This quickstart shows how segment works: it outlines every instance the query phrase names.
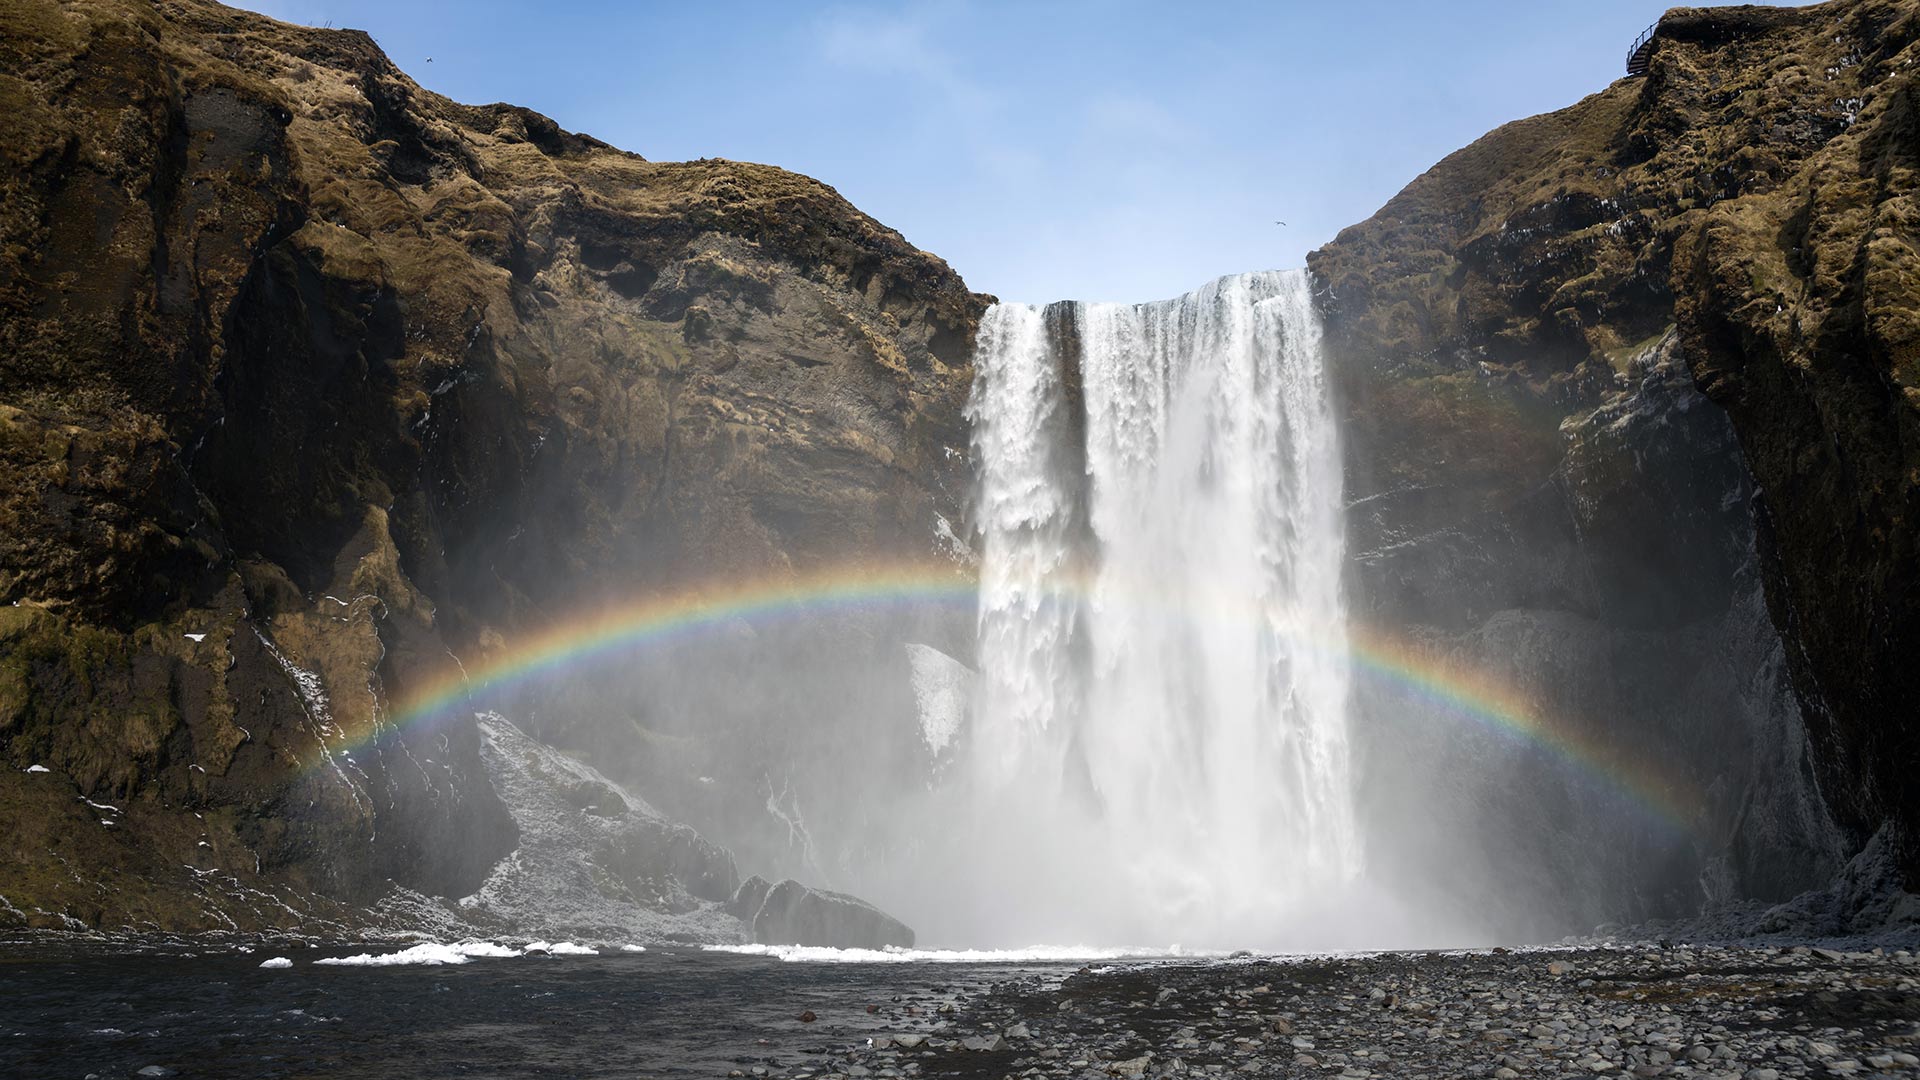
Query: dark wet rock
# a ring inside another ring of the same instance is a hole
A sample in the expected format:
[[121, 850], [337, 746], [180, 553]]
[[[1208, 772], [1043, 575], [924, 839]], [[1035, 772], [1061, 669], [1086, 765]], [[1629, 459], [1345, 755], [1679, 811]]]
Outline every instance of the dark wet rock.
[[845, 894], [815, 889], [790, 879], [770, 888], [751, 921], [754, 941], [765, 944], [877, 949], [889, 947], [912, 947], [914, 940], [913, 930], [863, 900]]
[[[1920, 896], [1906, 888], [1889, 827], [1874, 837], [1828, 883], [1776, 904], [1752, 901], [1725, 904], [1693, 917], [1649, 923], [1624, 932], [1617, 930], [1593, 935], [1600, 939], [1634, 936], [1663, 938], [1663, 948], [1677, 940], [1730, 942], [1737, 941], [1788, 942], [1869, 934], [1889, 943], [1920, 944]], [[1832, 955], [1831, 950], [1813, 949], [1815, 955]]]
[[727, 912], [736, 918], [751, 925], [773, 887], [771, 883], [758, 875], [753, 875], [741, 883], [726, 905]]

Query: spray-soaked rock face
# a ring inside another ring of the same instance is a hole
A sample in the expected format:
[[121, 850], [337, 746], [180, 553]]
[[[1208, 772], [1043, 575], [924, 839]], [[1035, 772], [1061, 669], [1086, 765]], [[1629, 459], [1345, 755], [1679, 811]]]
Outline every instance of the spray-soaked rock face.
[[[1442, 753], [1460, 786], [1432, 792], [1447, 818], [1495, 823], [1473, 864], [1575, 927], [1623, 904], [1627, 913], [1681, 909], [1725, 895], [1783, 896], [1817, 881], [1877, 828], [1920, 824], [1915, 748], [1913, 512], [1916, 399], [1910, 366], [1911, 243], [1901, 192], [1909, 188], [1916, 8], [1893, 0], [1852, 0], [1801, 9], [1679, 9], [1662, 20], [1646, 78], [1622, 81], [1568, 109], [1508, 125], [1442, 162], [1376, 214], [1312, 256], [1345, 405], [1358, 615], [1411, 637], [1419, 659], [1449, 672], [1486, 670], [1558, 721], [1561, 746], [1516, 751], [1469, 722], [1413, 754]], [[1602, 821], [1609, 843], [1567, 843], [1563, 831]], [[1416, 804], [1401, 817], [1413, 837], [1427, 837], [1430, 808]], [[1363, 715], [1398, 716], [1406, 707], [1390, 699], [1363, 703]], [[1382, 753], [1391, 776], [1405, 778], [1403, 747]]]
[[916, 936], [911, 929], [870, 904], [845, 894], [810, 888], [790, 879], [774, 886], [757, 877], [743, 884], [728, 909], [750, 927], [753, 940], [759, 944], [809, 946], [840, 949], [863, 949], [912, 948]]

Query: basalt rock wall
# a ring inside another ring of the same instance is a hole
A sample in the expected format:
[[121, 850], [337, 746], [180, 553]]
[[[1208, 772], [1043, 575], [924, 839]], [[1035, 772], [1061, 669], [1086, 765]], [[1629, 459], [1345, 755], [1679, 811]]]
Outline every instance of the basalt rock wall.
[[[486, 781], [471, 712], [402, 725], [393, 714], [410, 694], [598, 606], [717, 577], [778, 581], [822, 566], [940, 558], [942, 521], [962, 522], [967, 470], [963, 421], [973, 327], [984, 306], [944, 264], [859, 212], [824, 184], [774, 168], [728, 161], [650, 163], [510, 105], [463, 106], [418, 87], [363, 32], [297, 27], [198, 0], [12, 0], [0, 7], [0, 754], [0, 817], [22, 824], [0, 840], [0, 920], [179, 929], [276, 926], [305, 918], [285, 904], [338, 902], [312, 917], [345, 918], [395, 887], [461, 897], [516, 843], [512, 821]], [[548, 711], [544, 735], [579, 743], [575, 713]]]
[[[1519, 887], [1549, 928], [1687, 909], [1731, 897], [1779, 898], [1819, 883], [1883, 829], [1901, 846], [1908, 885], [1920, 883], [1920, 855], [1900, 837], [1920, 835], [1920, 693], [1912, 660], [1920, 631], [1913, 527], [1920, 494], [1920, 277], [1913, 206], [1920, 6], [1901, 0], [1837, 0], [1805, 8], [1675, 8], [1660, 21], [1645, 78], [1625, 79], [1567, 109], [1504, 126], [1434, 166], [1375, 215], [1311, 256], [1346, 399], [1355, 592], [1362, 615], [1441, 669], [1495, 668], [1520, 699], [1492, 707], [1531, 732], [1493, 736], [1485, 719], [1432, 720], [1394, 691], [1365, 691], [1370, 724], [1425, 726], [1415, 744], [1457, 766], [1462, 789], [1436, 795], [1446, 821], [1485, 825], [1475, 870]], [[1407, 746], [1380, 739], [1375, 776], [1406, 776]], [[1408, 815], [1406, 829], [1444, 828]], [[1563, 843], [1589, 829], [1595, 844]]]

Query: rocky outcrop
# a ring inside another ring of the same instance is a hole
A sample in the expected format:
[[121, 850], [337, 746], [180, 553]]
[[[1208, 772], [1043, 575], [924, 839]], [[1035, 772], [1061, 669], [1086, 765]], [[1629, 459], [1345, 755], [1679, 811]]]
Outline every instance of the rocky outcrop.
[[[960, 521], [967, 464], [962, 416], [973, 324], [983, 305], [944, 264], [857, 211], [825, 185], [774, 168], [726, 161], [650, 163], [510, 105], [462, 106], [413, 84], [364, 33], [291, 26], [201, 0], [88, 0], [59, 6], [20, 0], [0, 17], [0, 634], [0, 814], [49, 822], [0, 839], [0, 918], [189, 929], [293, 920], [276, 906], [201, 901], [200, 875], [240, 874], [247, 890], [333, 897], [356, 910], [396, 885], [440, 897], [469, 895], [516, 841], [513, 820], [487, 783], [478, 729], [465, 718], [396, 728], [390, 712], [413, 689], [493, 656], [584, 609], [715, 576], [782, 580], [824, 565], [939, 557], [941, 521]], [[546, 738], [592, 752], [579, 719], [606, 711], [516, 700]], [[119, 807], [110, 827], [80, 812], [82, 798]], [[87, 887], [70, 883], [71, 862], [89, 866]]]
[[772, 883], [755, 874], [742, 882], [726, 905], [726, 912], [750, 926], [772, 888]]
[[516, 827], [515, 845], [473, 893], [456, 901], [460, 916], [491, 932], [530, 937], [622, 941], [675, 940], [728, 944], [737, 931], [719, 905], [732, 897], [739, 880], [731, 854], [685, 825], [671, 820], [593, 768], [532, 740], [504, 718], [489, 713], [479, 720], [483, 758], [495, 792], [506, 805]]
[[791, 879], [773, 885], [756, 875], [742, 884], [727, 906], [728, 912], [748, 925], [755, 943], [769, 945], [794, 945], [846, 949], [912, 948], [916, 937], [910, 928], [870, 904], [846, 894], [811, 888]]
[[[1565, 779], [1565, 808], [1624, 786], [1680, 824], [1672, 840], [1628, 843], [1633, 865], [1572, 866], [1539, 827], [1513, 819], [1539, 795], [1490, 796], [1456, 814], [1508, 824], [1489, 833], [1497, 878], [1560, 894], [1567, 925], [1598, 912], [1567, 897], [1583, 889], [1643, 915], [1734, 895], [1780, 897], [1817, 883], [1883, 825], [1920, 836], [1920, 691], [1910, 658], [1920, 641], [1913, 520], [1920, 489], [1912, 192], [1919, 7], [1909, 0], [1838, 0], [1806, 8], [1674, 9], [1661, 20], [1646, 78], [1623, 80], [1563, 111], [1506, 125], [1433, 167], [1374, 216], [1311, 257], [1344, 381], [1358, 591], [1365, 615], [1440, 668], [1493, 664], [1517, 682], [1598, 784]], [[1404, 703], [1375, 701], [1373, 716], [1406, 713]], [[1662, 374], [1683, 369], [1705, 398]], [[1912, 847], [1902, 858], [1910, 884], [1920, 882]], [[1596, 809], [1573, 820], [1630, 821]], [[1596, 764], [1591, 747], [1629, 748]], [[1474, 776], [1470, 753], [1448, 757]]]
[[1630, 362], [1631, 381], [1607, 402], [1563, 421], [1564, 455], [1538, 489], [1505, 510], [1461, 510], [1453, 489], [1367, 496], [1354, 503], [1354, 578], [1366, 606], [1362, 624], [1414, 658], [1407, 667], [1467, 689], [1438, 708], [1398, 680], [1363, 679], [1356, 685], [1365, 789], [1383, 864], [1415, 888], [1440, 885], [1438, 904], [1470, 896], [1468, 907], [1500, 933], [1548, 936], [1611, 921], [1678, 914], [1743, 897], [1783, 898], [1819, 883], [1840, 866], [1846, 844], [1810, 778], [1806, 732], [1784, 663], [1784, 645], [1766, 614], [1751, 515], [1753, 492], [1726, 416], [1696, 391], [1671, 333]]

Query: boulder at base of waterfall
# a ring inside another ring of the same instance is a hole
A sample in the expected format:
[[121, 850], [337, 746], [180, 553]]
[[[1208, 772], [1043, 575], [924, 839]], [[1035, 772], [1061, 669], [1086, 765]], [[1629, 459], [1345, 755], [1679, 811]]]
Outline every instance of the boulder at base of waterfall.
[[773, 886], [764, 877], [753, 875], [741, 883], [725, 907], [726, 911], [751, 927]]
[[[762, 944], [878, 949], [891, 946], [912, 947], [916, 936], [909, 927], [864, 901], [845, 894], [811, 888], [790, 879], [768, 889], [763, 879], [753, 878], [743, 884], [729, 908], [750, 925], [755, 942]], [[762, 896], [751, 916], [738, 914], [757, 894]]]

